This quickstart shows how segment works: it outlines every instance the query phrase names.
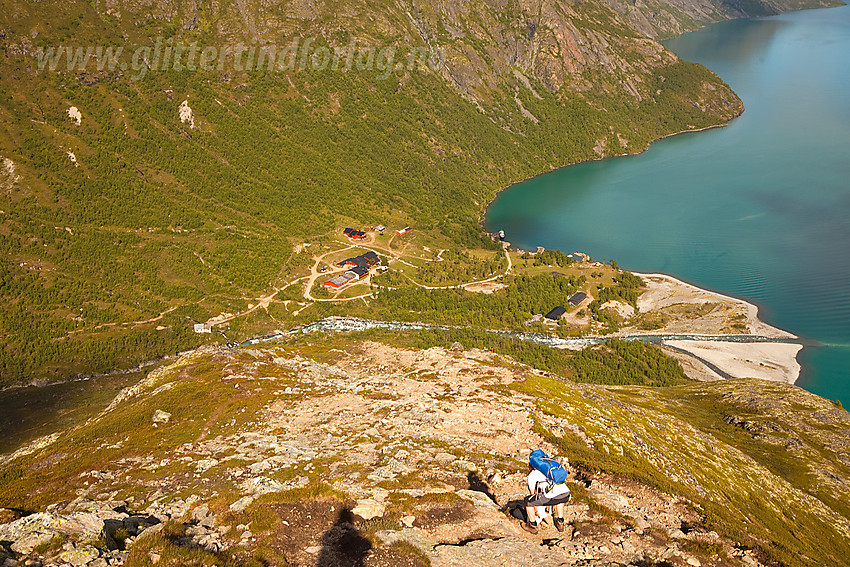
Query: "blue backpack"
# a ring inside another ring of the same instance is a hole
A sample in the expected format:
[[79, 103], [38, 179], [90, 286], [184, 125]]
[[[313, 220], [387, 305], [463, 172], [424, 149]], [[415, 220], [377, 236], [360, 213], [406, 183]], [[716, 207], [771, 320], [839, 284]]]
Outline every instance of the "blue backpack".
[[568, 471], [562, 464], [548, 456], [544, 451], [538, 449], [531, 452], [529, 460], [531, 466], [545, 475], [548, 480], [554, 483], [559, 484], [566, 482]]

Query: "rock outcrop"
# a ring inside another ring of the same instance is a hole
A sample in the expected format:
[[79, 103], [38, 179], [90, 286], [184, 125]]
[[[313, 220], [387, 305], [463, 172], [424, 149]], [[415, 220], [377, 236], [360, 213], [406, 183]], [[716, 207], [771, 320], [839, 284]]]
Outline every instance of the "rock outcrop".
[[[792, 386], [754, 381], [729, 381], [662, 390], [579, 385], [557, 380], [489, 352], [455, 349], [404, 350], [372, 342], [344, 346], [320, 345], [197, 351], [149, 375], [95, 419], [3, 464], [0, 491], [7, 506], [15, 503], [9, 491], [37, 505], [36, 512], [0, 525], [10, 561], [99, 566], [121, 564], [130, 552], [153, 562], [187, 553], [249, 558], [257, 549], [275, 549], [279, 560], [291, 565], [325, 565], [362, 560], [364, 565], [422, 564], [460, 566], [533, 564], [544, 565], [771, 565], [783, 533], [805, 527], [831, 533], [830, 555], [850, 545], [850, 526], [842, 514], [849, 488], [850, 419], [842, 409]], [[549, 527], [533, 537], [519, 528], [528, 452], [538, 446], [573, 462], [565, 532]], [[31, 485], [13, 472], [41, 467], [43, 484]], [[791, 453], [815, 480], [788, 471], [785, 455]], [[170, 421], [150, 422], [153, 407], [172, 415]], [[141, 409], [145, 423], [132, 421]], [[803, 557], [802, 546], [789, 557]]]

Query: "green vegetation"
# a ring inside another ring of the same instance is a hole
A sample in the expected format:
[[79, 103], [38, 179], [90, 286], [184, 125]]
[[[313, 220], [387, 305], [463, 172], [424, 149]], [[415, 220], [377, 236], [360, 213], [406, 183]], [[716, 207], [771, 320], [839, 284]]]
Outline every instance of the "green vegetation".
[[[426, 289], [410, 285], [383, 290], [367, 307], [326, 305], [320, 308], [327, 314], [341, 314], [364, 315], [377, 319], [418, 322], [497, 329], [532, 330], [524, 324], [534, 315], [545, 314], [555, 306], [562, 304], [586, 282], [583, 277], [568, 277], [547, 274], [538, 276], [516, 275], [499, 280], [508, 286], [504, 289], [492, 294], [473, 293], [462, 289]], [[384, 276], [375, 279], [375, 286], [386, 286], [400, 285], [399, 277], [395, 276], [385, 284]]]
[[[407, 346], [428, 347], [461, 341], [464, 347], [489, 348], [558, 375], [542, 377], [498, 356], [481, 362], [484, 376], [494, 367], [505, 367], [515, 382], [491, 381], [482, 387], [490, 395], [512, 396], [516, 390], [536, 400], [535, 431], [556, 445], [575, 467], [629, 477], [689, 502], [702, 517], [703, 527], [755, 549], [769, 562], [795, 567], [811, 564], [847, 564], [850, 548], [842, 526], [850, 511], [841, 479], [850, 475], [847, 464], [837, 457], [848, 422], [847, 414], [828, 401], [785, 384], [743, 380], [701, 384], [685, 383], [678, 368], [653, 346], [616, 340], [578, 352], [562, 351], [479, 331], [463, 330], [406, 332], [370, 331], [355, 337]], [[201, 473], [191, 471], [198, 460], [191, 453], [205, 439], [231, 439], [238, 446], [238, 433], [269, 427], [262, 410], [273, 404], [320, 400], [339, 391], [323, 380], [313, 381], [276, 358], [308, 358], [326, 364], [343, 363], [359, 351], [350, 334], [293, 336], [265, 352], [194, 353], [149, 377], [138, 394], [109, 413], [63, 433], [58, 442], [0, 466], [0, 506], [36, 511], [57, 500], [70, 500], [92, 483], [88, 470], [119, 475], [99, 477], [98, 489], [145, 508], [156, 480], [173, 480], [173, 498], [199, 494], [226, 524], [249, 524], [258, 539], [255, 557], [281, 558], [267, 537], [278, 525], [276, 506], [322, 500], [345, 501], [335, 481], [371, 470], [358, 464], [334, 468], [335, 457], [325, 456], [268, 473], [272, 479], [285, 483], [306, 474], [309, 481], [300, 488], [261, 496], [241, 514], [227, 510], [240, 494], [225, 471], [252, 462], [235, 456]], [[173, 525], [133, 543], [131, 564], [148, 565], [148, 551], [160, 555], [166, 564], [249, 565], [249, 554], [217, 555], [180, 545], [182, 525]], [[356, 526], [367, 536], [384, 527], [396, 527], [401, 514], [423, 517], [422, 506], [449, 507], [460, 503], [455, 492], [394, 499], [384, 519]], [[442, 439], [419, 438], [401, 445], [412, 451], [426, 445], [483, 466], [516, 473], [521, 469], [510, 454], [469, 453]], [[401, 487], [423, 487], [428, 481], [420, 471], [413, 471], [380, 485], [391, 492]], [[363, 388], [349, 394], [380, 402], [395, 394], [391, 380], [386, 389]], [[575, 484], [575, 496], [603, 514], [629, 523], [629, 518], [597, 506], [582, 487]], [[383, 452], [381, 435], [364, 434], [357, 442], [373, 443], [380, 464], [388, 462], [394, 452]], [[424, 368], [413, 379], [438, 383], [447, 378]], [[173, 414], [173, 421], [153, 425], [151, 416], [157, 408]], [[718, 550], [708, 544], [691, 544], [691, 552], [711, 556]], [[563, 376], [582, 381], [616, 383], [610, 386], [564, 382]], [[392, 410], [386, 406], [372, 416], [387, 418]], [[457, 390], [444, 392], [446, 401], [461, 394]]]
[[[619, 131], [628, 139], [626, 151], [636, 151], [663, 134], [723, 122], [730, 109], [702, 111], [691, 101], [703, 98], [706, 83], [734, 100], [731, 91], [703, 67], [683, 62], [643, 70], [647, 96], [639, 99], [623, 94], [618, 84], [633, 77], [609, 76], [588, 70], [585, 79], [600, 86], [582, 97], [556, 93], [532, 78], [539, 99], [522, 87], [521, 102], [538, 121], [527, 120], [516, 108], [513, 85], [481, 94], [484, 113], [440, 77], [426, 71], [398, 72], [381, 79], [379, 72], [156, 72], [136, 81], [119, 72], [29, 72], [34, 57], [17, 54], [4, 59], [0, 76], [0, 156], [15, 163], [15, 175], [0, 192], [0, 296], [5, 306], [0, 315], [0, 383], [115, 369], [222, 337], [193, 335], [190, 324], [226, 312], [239, 312], [255, 299], [304, 275], [305, 257], [292, 254], [293, 244], [314, 241], [343, 225], [396, 224], [445, 236], [454, 250], [491, 247], [475, 220], [499, 188], [552, 167], [596, 157], [593, 145]], [[102, 17], [90, 3], [22, 5], [14, 22], [0, 15], [6, 45], [23, 32], [34, 51], [55, 44], [147, 45], [159, 34], [213, 44], [221, 39], [204, 13], [196, 30], [153, 19], [140, 28], [132, 17]], [[464, 267], [450, 273], [436, 261], [421, 267], [422, 283], [454, 282], [497, 272], [505, 260], [496, 256], [470, 258], [447, 249]], [[299, 320], [281, 311], [231, 325], [235, 339]], [[600, 32], [632, 36], [607, 8], [586, 6], [586, 25]], [[195, 113], [195, 129], [178, 120], [178, 107], [186, 99]], [[83, 113], [80, 126], [67, 117], [71, 104]], [[410, 22], [399, 12], [397, 26], [406, 30]], [[631, 51], [618, 55], [641, 59]], [[39, 29], [37, 38], [24, 30]]]
[[[407, 332], [372, 330], [354, 335], [359, 338], [377, 340], [395, 345], [423, 349], [435, 346], [449, 347], [457, 341], [465, 348], [475, 348], [492, 351], [509, 356], [523, 364], [568, 378], [575, 382], [616, 385], [669, 386], [688, 382], [679, 364], [653, 345], [638, 341], [611, 339], [600, 345], [585, 348], [579, 351], [553, 348], [536, 343], [479, 330], [463, 329], [429, 330]], [[342, 341], [351, 341], [351, 336], [343, 335], [334, 339], [330, 337], [323, 340]], [[303, 343], [308, 338], [293, 339], [294, 344]]]
[[[169, 521], [159, 533], [148, 535], [134, 545], [125, 562], [126, 567], [150, 567], [154, 565], [171, 566], [202, 567], [212, 566], [219, 567], [252, 567], [262, 565], [261, 561], [239, 561], [230, 553], [212, 553], [201, 548], [184, 545], [180, 541], [185, 535], [185, 525], [174, 521]], [[156, 561], [152, 560], [151, 555], [157, 557]]]
[[636, 304], [639, 293], [639, 289], [643, 286], [643, 282], [639, 277], [625, 271], [618, 274], [614, 277], [614, 285], [606, 286], [602, 284], [598, 284], [595, 298], [589, 306], [590, 311], [594, 314], [597, 320], [606, 325], [612, 330], [617, 330], [618, 326], [618, 321], [605, 310], [600, 308], [609, 301], [619, 301], [630, 305], [636, 308]]
[[[788, 386], [751, 380], [725, 381], [715, 384], [688, 385], [650, 390], [628, 387], [597, 390], [595, 396], [587, 397], [544, 377], [532, 377], [518, 388], [541, 397], [540, 407], [546, 413], [571, 420], [590, 436], [592, 445], [568, 430], [558, 437], [539, 425], [536, 430], [556, 444], [572, 463], [590, 470], [604, 471], [634, 479], [691, 502], [704, 518], [705, 527], [753, 548], [776, 564], [801, 567], [812, 564], [846, 564], [850, 558], [850, 545], [837, 518], [848, 517], [847, 502], [836, 497], [836, 486], [823, 479], [847, 467], [836, 462], [829, 446], [841, 423], [823, 426], [823, 412], [828, 403], [806, 394], [806, 404], [795, 403], [795, 394]], [[727, 419], [732, 414], [763, 424], [764, 431], [779, 431], [783, 437], [775, 439], [749, 432]], [[792, 440], [799, 435], [807, 448], [804, 460], [782, 438]], [[819, 434], [801, 432], [820, 422]], [[822, 475], [815, 472], [822, 468], [832, 471]]]

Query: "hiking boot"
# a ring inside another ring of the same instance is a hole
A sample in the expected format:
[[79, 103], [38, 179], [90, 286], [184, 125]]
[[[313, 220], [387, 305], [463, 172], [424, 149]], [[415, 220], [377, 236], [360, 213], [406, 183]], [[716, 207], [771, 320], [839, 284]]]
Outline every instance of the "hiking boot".
[[565, 525], [564, 518], [554, 518], [554, 525], [558, 532], [563, 532], [565, 528]]
[[549, 527], [549, 523], [548, 518], [544, 518], [538, 522], [538, 528], [545, 528]]
[[522, 521], [521, 523], [521, 527], [526, 531], [529, 533], [533, 534], [537, 534], [538, 533], [538, 529], [535, 525]]

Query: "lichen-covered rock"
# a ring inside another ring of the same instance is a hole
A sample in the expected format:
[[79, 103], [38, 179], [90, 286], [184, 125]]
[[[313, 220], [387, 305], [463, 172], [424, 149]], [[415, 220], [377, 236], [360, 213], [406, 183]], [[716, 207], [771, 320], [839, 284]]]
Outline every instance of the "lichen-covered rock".
[[256, 477], [248, 479], [240, 484], [241, 491], [246, 494], [259, 495], [276, 492], [279, 492], [285, 489], [285, 485], [282, 483], [266, 477]]
[[74, 567], [82, 567], [92, 562], [100, 557], [100, 552], [98, 549], [91, 546], [85, 546], [83, 547], [78, 547], [69, 551], [64, 551], [60, 553], [59, 558], [61, 561], [69, 563]]

